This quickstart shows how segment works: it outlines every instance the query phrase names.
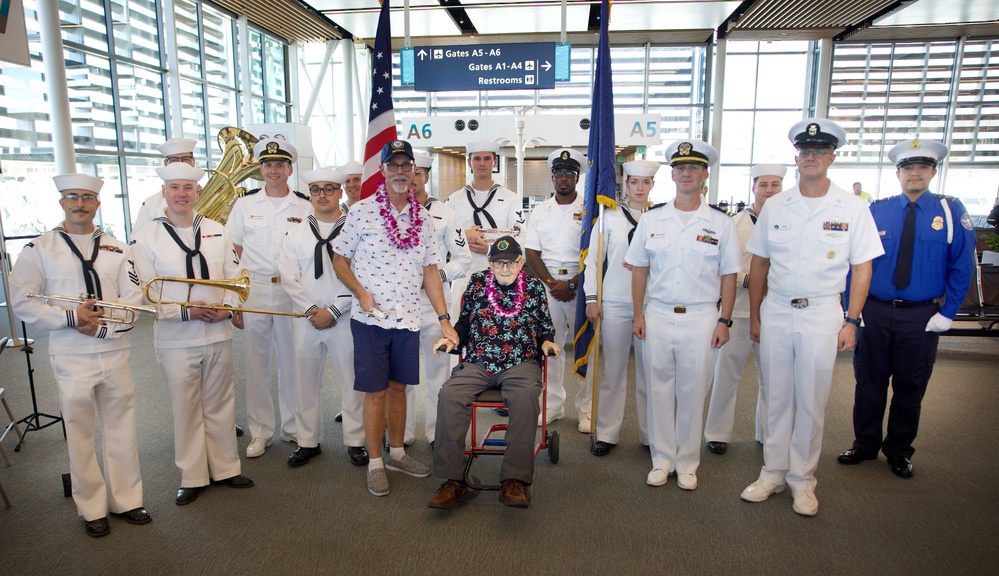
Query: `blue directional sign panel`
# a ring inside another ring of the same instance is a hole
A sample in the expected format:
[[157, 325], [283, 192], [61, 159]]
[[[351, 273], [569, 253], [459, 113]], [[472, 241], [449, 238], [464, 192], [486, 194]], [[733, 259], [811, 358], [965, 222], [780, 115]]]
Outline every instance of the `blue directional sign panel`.
[[555, 43], [519, 43], [446, 46], [414, 46], [415, 66], [415, 90], [425, 91], [514, 90], [533, 89], [552, 89], [555, 84]]

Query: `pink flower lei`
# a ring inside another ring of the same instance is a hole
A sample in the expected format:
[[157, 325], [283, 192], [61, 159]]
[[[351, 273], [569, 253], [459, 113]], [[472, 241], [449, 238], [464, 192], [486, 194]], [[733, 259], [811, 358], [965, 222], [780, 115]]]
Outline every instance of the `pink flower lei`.
[[421, 206], [416, 198], [415, 190], [411, 189], [408, 192], [407, 204], [411, 223], [407, 234], [403, 235], [399, 230], [397, 221], [392, 212], [385, 184], [380, 184], [376, 191], [375, 198], [379, 206], [380, 214], [392, 243], [397, 249], [406, 250], [418, 246], [422, 220], [420, 213]]
[[503, 308], [499, 302], [500, 296], [495, 287], [497, 282], [491, 269], [486, 269], [486, 293], [492, 312], [496, 315], [502, 318], [511, 318], [519, 314], [523, 308], [526, 301], [526, 290], [525, 273], [521, 269], [515, 282], [515, 290], [514, 303], [511, 308]]

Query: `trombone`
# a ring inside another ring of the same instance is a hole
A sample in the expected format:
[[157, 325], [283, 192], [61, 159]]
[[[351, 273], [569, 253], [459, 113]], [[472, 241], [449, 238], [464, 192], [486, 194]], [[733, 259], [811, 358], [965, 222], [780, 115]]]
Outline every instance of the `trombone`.
[[[102, 308], [103, 312], [99, 319], [106, 324], [116, 324], [124, 326], [133, 326], [137, 320], [139, 312], [156, 316], [158, 310], [156, 306], [133, 305], [97, 300], [93, 306]], [[58, 295], [42, 295], [28, 292], [25, 297], [43, 299], [49, 302], [60, 302], [78, 304], [86, 302], [91, 299], [81, 295], [77, 297]]]
[[[219, 288], [235, 292], [238, 296], [241, 303], [246, 301], [249, 295], [249, 288], [250, 280], [248, 271], [244, 268], [235, 278], [215, 280], [209, 279], [198, 279], [180, 278], [159, 276], [151, 278], [145, 285], [144, 292], [146, 299], [155, 304], [173, 304], [188, 308], [199, 308], [215, 310], [226, 310], [234, 312], [264, 314], [299, 317], [305, 317], [303, 313], [275, 310], [234, 307], [206, 304], [194, 304], [190, 302], [191, 289], [197, 285]], [[172, 301], [162, 301], [163, 284], [168, 282], [188, 284], [188, 297], [186, 302]], [[156, 293], [156, 298], [153, 297], [154, 288], [159, 282], [159, 289]]]

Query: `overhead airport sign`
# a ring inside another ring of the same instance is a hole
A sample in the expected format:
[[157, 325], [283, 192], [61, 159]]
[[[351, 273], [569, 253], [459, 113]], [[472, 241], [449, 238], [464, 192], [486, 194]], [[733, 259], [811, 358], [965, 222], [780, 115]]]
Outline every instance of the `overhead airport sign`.
[[[463, 146], [469, 142], [485, 140], [499, 142], [504, 146], [514, 146], [518, 139], [517, 119], [514, 115], [498, 113], [485, 116], [468, 115], [446, 116], [397, 117], [400, 137], [407, 140], [416, 148]], [[529, 114], [524, 117], [523, 134], [525, 145], [541, 148], [551, 148], [565, 146], [586, 147], [589, 141], [590, 118], [588, 114]], [[614, 114], [615, 144], [627, 146], [656, 146], [661, 144], [660, 114]]]
[[415, 89], [421, 91], [516, 90], [554, 88], [556, 73], [555, 43], [518, 43], [445, 46], [413, 46]]

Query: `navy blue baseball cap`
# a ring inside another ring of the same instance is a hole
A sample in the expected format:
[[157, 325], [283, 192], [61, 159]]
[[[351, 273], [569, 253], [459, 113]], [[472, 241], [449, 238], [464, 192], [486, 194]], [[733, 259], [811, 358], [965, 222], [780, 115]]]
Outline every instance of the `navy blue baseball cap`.
[[395, 154], [402, 154], [408, 156], [411, 160], [415, 162], [415, 156], [411, 145], [407, 141], [399, 140], [393, 140], [385, 145], [382, 150], [380, 162], [384, 164]]

